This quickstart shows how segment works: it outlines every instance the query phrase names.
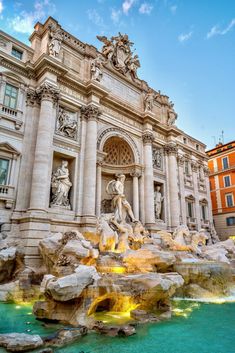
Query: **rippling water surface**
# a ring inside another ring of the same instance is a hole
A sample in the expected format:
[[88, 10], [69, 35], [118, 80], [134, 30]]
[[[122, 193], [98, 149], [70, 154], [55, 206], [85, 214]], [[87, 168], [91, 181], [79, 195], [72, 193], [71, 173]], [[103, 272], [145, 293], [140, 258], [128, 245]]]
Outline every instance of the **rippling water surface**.
[[[181, 301], [173, 303], [174, 309], [174, 316], [171, 320], [155, 324], [150, 324], [138, 327], [136, 335], [125, 338], [112, 338], [95, 334], [91, 334], [84, 337], [78, 342], [72, 345], [54, 350], [55, 353], [143, 353], [235, 353], [235, 303], [215, 304], [211, 304]], [[42, 322], [36, 320], [31, 313], [31, 307], [26, 305], [6, 304], [0, 304], [0, 333], [17, 332], [22, 332], [34, 334], [47, 335], [55, 331], [59, 326], [44, 327]], [[5, 350], [0, 348], [0, 352], [5, 352]], [[118, 313], [114, 314], [117, 319]]]

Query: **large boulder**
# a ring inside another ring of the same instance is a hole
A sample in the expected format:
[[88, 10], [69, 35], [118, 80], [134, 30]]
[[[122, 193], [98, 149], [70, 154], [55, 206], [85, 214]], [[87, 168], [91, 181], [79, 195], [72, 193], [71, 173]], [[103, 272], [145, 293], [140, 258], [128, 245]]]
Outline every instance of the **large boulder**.
[[17, 248], [12, 246], [10, 247], [4, 248], [0, 250], [0, 283], [6, 282], [10, 280], [11, 280], [15, 265], [16, 256]]
[[98, 273], [94, 267], [90, 266], [80, 265], [73, 274], [58, 278], [52, 275], [46, 275], [43, 280], [41, 287], [46, 295], [51, 298], [57, 301], [68, 301], [75, 298], [79, 297], [84, 289], [95, 281], [99, 279]]
[[176, 260], [175, 255], [171, 252], [159, 250], [155, 245], [151, 244], [144, 244], [140, 249], [136, 250], [128, 250], [123, 256], [123, 265], [127, 267], [127, 272], [146, 272], [165, 271], [171, 267]]
[[211, 292], [211, 295], [223, 296], [228, 293], [232, 283], [232, 273], [231, 268], [228, 264], [220, 262], [202, 260], [190, 259], [185, 259], [185, 260], [174, 264], [174, 270], [180, 274], [185, 280], [184, 286], [177, 290], [177, 295], [182, 296], [187, 296], [190, 291], [191, 291], [191, 287], [187, 287], [192, 285], [190, 284], [195, 284], [199, 286], [203, 289], [207, 291]]
[[57, 233], [49, 236], [43, 239], [39, 243], [39, 249], [42, 256], [48, 272], [53, 274], [57, 276], [62, 276], [67, 275], [73, 273], [78, 264], [88, 264], [90, 265], [95, 263], [95, 259], [97, 258], [99, 254], [98, 250], [93, 248], [90, 241], [86, 240], [80, 232], [76, 231], [61, 233]]
[[8, 351], [13, 352], [22, 352], [32, 350], [37, 348], [43, 345], [43, 341], [39, 335], [30, 335], [22, 333], [10, 333], [8, 334], [0, 334], [0, 346], [1, 346], [7, 349]]

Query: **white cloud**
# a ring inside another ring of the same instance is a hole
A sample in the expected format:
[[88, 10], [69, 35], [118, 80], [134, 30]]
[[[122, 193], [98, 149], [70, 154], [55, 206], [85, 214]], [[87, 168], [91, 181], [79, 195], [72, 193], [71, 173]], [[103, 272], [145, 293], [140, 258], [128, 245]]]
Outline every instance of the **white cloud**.
[[17, 15], [12, 18], [8, 18], [8, 22], [10, 26], [14, 31], [22, 33], [28, 33], [28, 34], [32, 33], [33, 29], [34, 26], [37, 21], [41, 21], [55, 12], [55, 5], [49, 0], [37, 0], [34, 4], [34, 10], [30, 12], [25, 11], [21, 11], [19, 15]]
[[124, 13], [125, 14], [127, 15], [129, 11], [134, 4], [136, 0], [125, 0], [122, 4], [122, 9]]
[[227, 26], [223, 29], [221, 29], [217, 26], [213, 26], [208, 33], [207, 32], [206, 38], [209, 39], [214, 36], [219, 35], [224, 35], [228, 33], [228, 32], [232, 30], [232, 29], [235, 25], [235, 18], [233, 18]]
[[114, 24], [118, 24], [121, 16], [121, 10], [119, 10], [111, 9], [111, 18]]
[[153, 8], [153, 6], [145, 2], [146, 3], [142, 3], [139, 9], [139, 12], [142, 14], [150, 14]]
[[179, 43], [180, 42], [182, 43], [188, 41], [192, 36], [193, 32], [191, 31], [187, 33], [183, 33], [178, 36]]
[[2, 14], [4, 7], [3, 6], [3, 2], [4, 1], [0, 0], [0, 15]]
[[175, 14], [177, 9], [177, 5], [172, 5], [171, 7], [170, 5], [170, 10], [172, 14]]
[[101, 16], [100, 15], [95, 9], [89, 9], [87, 12], [89, 20], [90, 20], [96, 25], [100, 27], [104, 27], [105, 26], [104, 23], [103, 17]]

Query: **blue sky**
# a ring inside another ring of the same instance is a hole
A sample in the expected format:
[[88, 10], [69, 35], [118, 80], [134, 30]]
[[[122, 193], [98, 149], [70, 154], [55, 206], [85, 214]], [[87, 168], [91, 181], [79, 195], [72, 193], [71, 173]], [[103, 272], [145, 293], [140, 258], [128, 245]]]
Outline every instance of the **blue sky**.
[[100, 48], [101, 44], [96, 38], [97, 34], [112, 36], [120, 32], [128, 34], [135, 47], [140, 59], [139, 77], [147, 81], [149, 85], [165, 94], [169, 95], [175, 106], [178, 116], [177, 125], [186, 132], [205, 143], [211, 149], [214, 145], [214, 136], [217, 142], [223, 129], [225, 142], [235, 139], [235, 0], [229, 0], [88, 0], [84, 1], [78, 0], [46, 0], [24, 1], [0, 0], [0, 28], [28, 44], [28, 38], [34, 23], [38, 21], [42, 22], [50, 15], [59, 21], [62, 26], [81, 40]]

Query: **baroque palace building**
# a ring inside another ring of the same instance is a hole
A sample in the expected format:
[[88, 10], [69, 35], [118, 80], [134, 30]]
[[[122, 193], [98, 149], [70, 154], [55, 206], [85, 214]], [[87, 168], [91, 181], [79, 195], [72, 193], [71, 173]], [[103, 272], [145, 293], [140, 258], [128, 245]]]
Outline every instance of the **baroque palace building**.
[[207, 152], [209, 159], [208, 164], [210, 172], [210, 177], [209, 175], [211, 191], [212, 209], [215, 226], [216, 231], [221, 239], [225, 239], [231, 236], [235, 236], [235, 140], [225, 144], [220, 143], [214, 148], [208, 151]]
[[160, 229], [172, 231], [181, 224], [187, 224], [190, 230], [213, 229], [207, 161], [204, 144], [177, 128], [176, 123], [177, 116], [172, 103], [167, 96], [150, 88], [146, 82], [138, 78], [137, 71], [140, 65], [138, 55], [133, 55], [131, 43], [127, 35], [120, 34], [110, 39], [98, 36], [102, 46], [100, 52], [93, 46], [82, 42], [62, 28], [51, 16], [44, 24], [37, 23], [30, 38], [31, 48], [3, 32], [0, 32], [0, 191], [1, 232], [11, 237], [21, 239], [26, 250], [27, 263], [38, 263], [38, 241], [51, 232], [65, 231], [76, 228], [94, 236], [98, 217], [103, 213], [109, 213], [112, 206], [106, 187], [111, 180], [121, 174], [125, 175], [125, 195], [133, 210], [134, 215], [153, 233]]

